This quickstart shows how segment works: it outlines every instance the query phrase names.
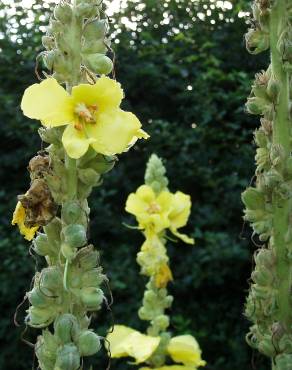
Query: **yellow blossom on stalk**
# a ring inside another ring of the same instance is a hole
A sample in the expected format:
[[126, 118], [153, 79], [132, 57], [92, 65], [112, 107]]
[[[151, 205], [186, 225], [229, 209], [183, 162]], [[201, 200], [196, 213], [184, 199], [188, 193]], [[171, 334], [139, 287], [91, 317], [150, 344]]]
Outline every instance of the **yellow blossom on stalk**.
[[169, 343], [167, 348], [168, 354], [172, 357], [173, 361], [182, 363], [186, 366], [192, 366], [196, 368], [200, 366], [204, 366], [206, 363], [201, 357], [201, 350], [198, 343], [194, 337], [190, 335], [183, 335], [177, 336], [172, 338]]
[[165, 190], [160, 193], [156, 195], [151, 187], [147, 185], [142, 185], [137, 189], [136, 193], [130, 194], [127, 200], [126, 205], [126, 211], [136, 216], [140, 229], [146, 229], [150, 233], [158, 233], [170, 226], [169, 215], [171, 211], [172, 195], [169, 191]]
[[160, 342], [160, 337], [153, 337], [146, 335], [142, 334], [135, 330], [125, 326], [121, 325], [115, 325], [113, 332], [108, 334], [106, 339], [107, 339], [109, 346], [109, 350], [111, 357], [115, 358], [126, 357], [133, 357], [136, 361], [137, 364], [146, 361], [154, 352], [157, 348]]
[[172, 209], [169, 215], [170, 225], [170, 229], [173, 234], [184, 241], [185, 243], [190, 244], [194, 244], [194, 240], [186, 235], [179, 232], [176, 230], [186, 225], [191, 211], [191, 197], [183, 192], [178, 191], [173, 195], [172, 202]]
[[186, 225], [190, 214], [191, 206], [191, 200], [190, 196], [180, 192], [173, 194], [167, 190], [163, 190], [157, 196], [151, 187], [147, 185], [143, 185], [138, 188], [136, 192], [129, 195], [126, 204], [126, 211], [136, 216], [140, 228], [145, 230], [146, 237], [150, 237], [168, 228], [175, 236], [181, 239], [186, 243], [190, 244], [194, 244], [194, 240], [186, 235], [178, 232], [177, 229]]
[[157, 288], [164, 288], [167, 286], [168, 282], [173, 280], [173, 276], [168, 264], [162, 264], [159, 269], [157, 274], [155, 275], [154, 280], [155, 284]]
[[30, 227], [25, 226], [25, 209], [21, 203], [22, 202], [18, 202], [16, 206], [15, 210], [13, 214], [12, 225], [18, 225], [20, 232], [24, 237], [26, 240], [31, 241], [33, 238], [39, 227], [37, 226], [29, 228]]
[[73, 87], [71, 96], [54, 78], [49, 78], [38, 84], [34, 84], [25, 90], [21, 105], [23, 112], [27, 117], [40, 120], [45, 127], [54, 127], [66, 125], [62, 138], [63, 144], [68, 155], [73, 158], [77, 159], [84, 155], [91, 145], [96, 152], [106, 155], [112, 155], [121, 153], [126, 150], [139, 138], [149, 138], [148, 134], [141, 129], [141, 124], [137, 117], [131, 112], [125, 112], [119, 108], [123, 98], [123, 91], [119, 83], [107, 77], [101, 76], [94, 85], [86, 84], [81, 84]]

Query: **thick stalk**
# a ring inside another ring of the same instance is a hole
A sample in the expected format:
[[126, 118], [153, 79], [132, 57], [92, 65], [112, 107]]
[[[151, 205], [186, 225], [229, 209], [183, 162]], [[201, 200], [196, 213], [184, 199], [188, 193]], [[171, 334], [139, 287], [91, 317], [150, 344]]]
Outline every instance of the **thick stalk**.
[[[283, 67], [283, 57], [278, 47], [278, 42], [283, 31], [283, 27], [287, 22], [287, 0], [278, 0], [272, 10], [270, 21], [270, 42], [271, 50], [272, 72], [273, 77], [278, 83], [280, 88], [277, 105], [275, 106], [275, 110], [273, 130], [273, 145], [279, 145], [284, 149], [285, 157], [288, 157], [291, 149], [290, 140], [289, 101], [289, 78], [288, 74]], [[279, 284], [278, 294], [279, 314], [279, 320], [286, 329], [290, 329], [292, 322], [292, 317], [290, 303], [290, 287], [291, 283], [290, 278], [290, 272], [291, 268], [287, 256], [287, 248], [285, 240], [285, 236], [288, 230], [289, 222], [289, 213], [291, 209], [291, 200], [285, 200], [275, 199], [275, 205], [273, 222], [274, 230], [274, 238], [276, 251], [277, 263], [276, 267]]]

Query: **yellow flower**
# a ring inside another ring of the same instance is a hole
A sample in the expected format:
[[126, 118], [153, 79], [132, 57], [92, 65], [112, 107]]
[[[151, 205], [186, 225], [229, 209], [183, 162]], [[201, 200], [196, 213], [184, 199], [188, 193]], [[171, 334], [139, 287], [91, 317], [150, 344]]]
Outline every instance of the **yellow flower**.
[[162, 264], [167, 264], [168, 260], [167, 252], [165, 247], [163, 243], [161, 242], [160, 238], [155, 235], [151, 236], [153, 237], [148, 237], [143, 244], [140, 251], [137, 255], [137, 261], [142, 268], [141, 272], [148, 276], [152, 276], [157, 275]]
[[179, 191], [173, 195], [172, 202], [172, 209], [169, 215], [170, 225], [170, 229], [173, 234], [177, 237], [181, 239], [186, 243], [190, 244], [194, 244], [194, 239], [191, 238], [184, 234], [178, 233], [177, 229], [182, 227], [186, 225], [190, 214], [191, 208], [191, 200], [190, 196]]
[[32, 227], [30, 228], [25, 226], [25, 209], [19, 201], [16, 206], [15, 210], [13, 214], [12, 225], [13, 225], [17, 224], [19, 228], [20, 232], [24, 237], [26, 240], [31, 241], [33, 238], [39, 227], [38, 226]]
[[156, 195], [151, 187], [147, 185], [142, 185], [137, 189], [136, 193], [130, 194], [127, 200], [126, 205], [126, 211], [136, 216], [140, 229], [145, 229], [149, 232], [158, 233], [170, 226], [169, 213], [171, 212], [172, 200], [173, 195], [168, 191], [163, 191], [157, 195]]
[[157, 274], [156, 276], [155, 274], [155, 279], [154, 279], [156, 287], [159, 288], [164, 288], [167, 286], [168, 282], [173, 280], [173, 276], [168, 264], [162, 264]]
[[113, 358], [127, 357], [127, 356], [135, 358], [137, 364], [146, 361], [154, 352], [157, 348], [160, 342], [160, 338], [148, 336], [128, 327], [121, 325], [115, 325], [113, 332], [108, 334], [106, 338], [109, 344], [108, 350]]
[[49, 78], [38, 84], [34, 84], [27, 89], [24, 94], [21, 105], [23, 112], [27, 117], [40, 120], [44, 126], [53, 127], [67, 125], [62, 137], [62, 141], [66, 151], [71, 158], [79, 158], [86, 153], [91, 144], [96, 152], [106, 155], [112, 155], [121, 153], [139, 138], [146, 138], [150, 137], [141, 128], [141, 124], [137, 117], [132, 113], [123, 111], [119, 108], [123, 97], [123, 91], [119, 83], [107, 77], [101, 76], [94, 85], [86, 84], [82, 84], [73, 87], [71, 96], [54, 78]]
[[198, 343], [194, 337], [190, 335], [182, 335], [172, 338], [170, 341], [167, 348], [168, 353], [172, 357], [173, 361], [182, 363], [186, 366], [192, 366], [196, 368], [200, 366], [203, 366], [207, 363], [201, 359], [201, 350]]

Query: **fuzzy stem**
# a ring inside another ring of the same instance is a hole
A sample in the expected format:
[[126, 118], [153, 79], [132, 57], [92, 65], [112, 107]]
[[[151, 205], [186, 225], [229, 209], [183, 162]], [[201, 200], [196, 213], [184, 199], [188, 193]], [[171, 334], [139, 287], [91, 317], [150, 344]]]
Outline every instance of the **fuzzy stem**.
[[[287, 158], [291, 149], [290, 140], [289, 103], [289, 78], [288, 74], [283, 68], [283, 58], [277, 46], [280, 37], [283, 30], [283, 26], [287, 21], [286, 14], [287, 0], [278, 0], [272, 10], [270, 21], [270, 42], [271, 50], [272, 72], [275, 79], [279, 82], [280, 90], [278, 99], [278, 103], [275, 108], [273, 139], [273, 144], [280, 144], [284, 150]], [[291, 283], [290, 278], [290, 270], [291, 268], [287, 259], [287, 250], [284, 238], [288, 230], [289, 222], [289, 212], [291, 208], [291, 200], [277, 201], [274, 211], [273, 225], [275, 230], [274, 234], [274, 238], [276, 250], [277, 262], [276, 268], [279, 281], [278, 295], [279, 313], [279, 320], [286, 329], [290, 329], [292, 323], [292, 319], [290, 303], [290, 295], [289, 291]]]

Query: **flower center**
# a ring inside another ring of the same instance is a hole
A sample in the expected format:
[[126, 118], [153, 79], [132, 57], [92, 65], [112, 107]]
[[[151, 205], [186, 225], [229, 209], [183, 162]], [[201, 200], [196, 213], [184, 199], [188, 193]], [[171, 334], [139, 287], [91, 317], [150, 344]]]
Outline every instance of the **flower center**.
[[91, 105], [87, 105], [84, 103], [80, 103], [76, 105], [75, 110], [75, 114], [77, 115], [77, 119], [74, 126], [77, 130], [82, 130], [83, 126], [83, 123], [94, 123], [96, 122], [95, 115], [98, 110], [98, 108], [96, 104]]
[[161, 211], [161, 207], [155, 202], [152, 202], [149, 206], [147, 210], [148, 213], [151, 214], [159, 213]]

